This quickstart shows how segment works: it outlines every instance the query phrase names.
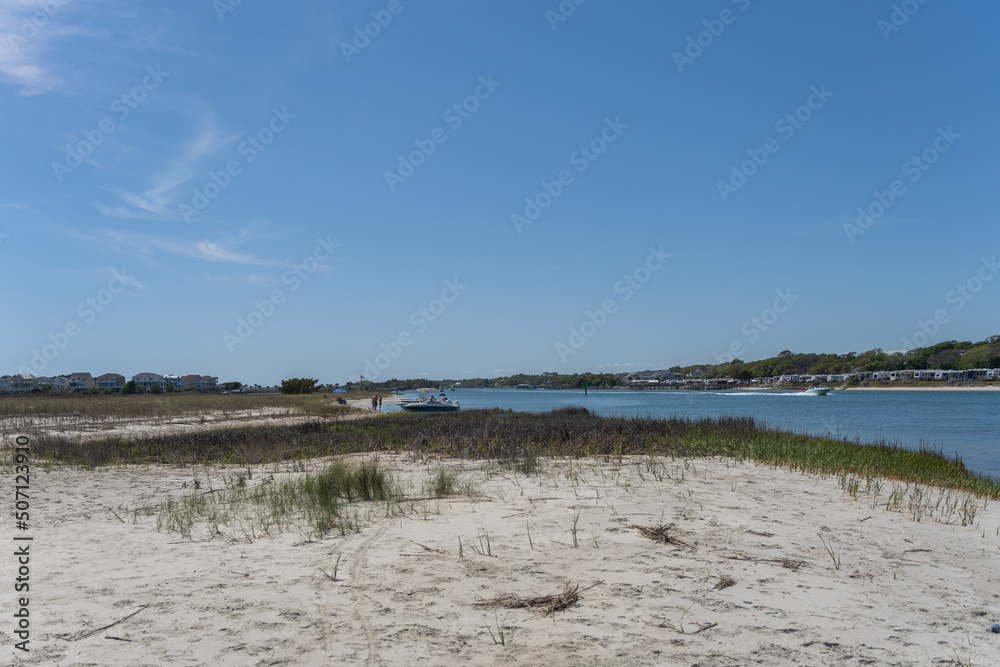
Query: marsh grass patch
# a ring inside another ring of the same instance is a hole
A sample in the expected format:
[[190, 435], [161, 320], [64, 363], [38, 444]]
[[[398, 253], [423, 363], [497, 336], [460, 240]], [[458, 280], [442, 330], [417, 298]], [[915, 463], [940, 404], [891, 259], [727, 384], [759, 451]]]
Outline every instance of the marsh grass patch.
[[[547, 413], [523, 413], [494, 409], [432, 415], [402, 413], [359, 418], [351, 421], [326, 421], [233, 429], [207, 429], [195, 432], [132, 439], [108, 438], [79, 443], [79, 438], [41, 437], [33, 446], [33, 455], [90, 467], [128, 463], [207, 463], [250, 464], [352, 453], [413, 452], [440, 456], [495, 461], [528, 476], [536, 473], [543, 458], [614, 459], [635, 455], [676, 461], [673, 474], [662, 466], [648, 472], [658, 478], [683, 483], [690, 463], [699, 458], [723, 458], [811, 473], [855, 475], [864, 485], [848, 480], [844, 490], [857, 495], [870, 489], [872, 497], [891, 508], [904, 500], [903, 492], [881, 496], [881, 480], [938, 487], [1000, 500], [1000, 481], [969, 472], [960, 459], [945, 457], [940, 451], [907, 449], [882, 441], [867, 444], [772, 430], [751, 417], [688, 418], [600, 417], [584, 409], [558, 410]], [[959, 503], [952, 516], [971, 524], [976, 505]], [[926, 503], [923, 497], [912, 505], [916, 511]]]

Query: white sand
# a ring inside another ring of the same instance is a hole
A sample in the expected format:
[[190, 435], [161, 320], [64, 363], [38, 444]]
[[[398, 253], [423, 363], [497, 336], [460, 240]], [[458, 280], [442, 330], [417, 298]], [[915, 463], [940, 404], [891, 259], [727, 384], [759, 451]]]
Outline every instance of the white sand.
[[[873, 508], [870, 497], [849, 498], [833, 479], [723, 461], [661, 462], [627, 459], [623, 464], [543, 461], [544, 474], [526, 477], [479, 462], [413, 460], [403, 456], [382, 456], [414, 496], [422, 496], [421, 481], [444, 465], [460, 471], [487, 496], [475, 502], [465, 497], [405, 502], [389, 517], [385, 502], [360, 506], [361, 533], [307, 540], [304, 529], [250, 542], [208, 538], [203, 526], [191, 540], [156, 530], [153, 516], [122, 524], [114, 514], [176, 493], [192, 493], [193, 469], [157, 466], [90, 471], [36, 466], [32, 478], [32, 652], [17, 664], [48, 665], [455, 665], [931, 665], [975, 658], [975, 665], [1000, 664], [1000, 635], [988, 632], [1000, 613], [1000, 512], [996, 502], [979, 511], [975, 526], [948, 525]], [[559, 593], [568, 582], [586, 588], [576, 605], [548, 619], [522, 609], [494, 609], [473, 604], [506, 593], [530, 596]], [[11, 648], [12, 559], [4, 557], [1, 638], [6, 652]], [[689, 547], [656, 543], [640, 535], [631, 525], [655, 525], [663, 518]], [[268, 475], [287, 476], [286, 465], [255, 468], [251, 484]], [[83, 638], [79, 636], [123, 618], [145, 606], [136, 616]], [[820, 540], [824, 538], [842, 561], [839, 571]], [[716, 591], [720, 574], [734, 578], [736, 585]], [[331, 572], [338, 554], [341, 558], [336, 583], [321, 572]], [[215, 484], [237, 469], [214, 468]], [[806, 563], [798, 571], [781, 566], [785, 558]], [[491, 555], [477, 554], [488, 531]], [[579, 513], [576, 549], [570, 529]], [[221, 530], [239, 536], [237, 526]]]
[[[244, 410], [215, 411], [192, 413], [171, 417], [87, 419], [74, 415], [67, 415], [39, 417], [16, 417], [0, 419], [0, 433], [4, 434], [0, 446], [10, 446], [17, 434], [44, 435], [68, 437], [86, 441], [113, 437], [140, 438], [180, 434], [213, 429], [251, 426], [267, 426], [286, 425], [327, 420], [322, 417], [306, 414], [294, 408], [274, 407], [264, 407]], [[367, 416], [364, 412], [353, 412], [345, 409], [345, 414], [338, 415], [328, 421], [355, 419]], [[370, 399], [348, 401], [348, 406], [371, 412]], [[399, 398], [385, 398], [384, 403], [394, 403]]]
[[257, 409], [194, 413], [172, 417], [155, 417], [131, 419], [99, 419], [87, 420], [76, 416], [42, 417], [17, 417], [0, 420], [0, 432], [10, 434], [5, 439], [8, 446], [16, 433], [40, 434], [69, 437], [87, 440], [116, 437], [130, 438], [180, 434], [202, 430], [253, 425], [259, 426], [289, 424], [318, 420], [319, 417], [306, 415], [294, 409], [275, 407], [265, 407]]

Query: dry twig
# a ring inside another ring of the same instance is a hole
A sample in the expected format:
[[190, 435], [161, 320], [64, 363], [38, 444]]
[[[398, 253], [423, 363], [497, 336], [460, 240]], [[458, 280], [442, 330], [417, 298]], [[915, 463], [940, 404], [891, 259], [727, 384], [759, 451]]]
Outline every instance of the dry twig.
[[94, 629], [86, 631], [81, 631], [72, 635], [60, 635], [59, 638], [69, 641], [77, 641], [86, 638], [117, 625], [134, 616], [149, 606], [148, 604], [142, 606], [132, 613], [122, 618], [107, 625]]
[[446, 554], [448, 552], [438, 549], [432, 548], [416, 542], [412, 540], [408, 540], [427, 551], [434, 552], [442, 554]]

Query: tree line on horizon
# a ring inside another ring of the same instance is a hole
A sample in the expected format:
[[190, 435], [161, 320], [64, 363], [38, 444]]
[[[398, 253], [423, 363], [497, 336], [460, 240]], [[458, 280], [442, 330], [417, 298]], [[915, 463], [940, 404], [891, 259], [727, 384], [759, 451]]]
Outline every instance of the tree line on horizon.
[[842, 354], [793, 353], [786, 349], [774, 357], [751, 362], [744, 362], [738, 359], [722, 364], [670, 368], [674, 373], [684, 374], [698, 368], [703, 369], [706, 377], [729, 377], [740, 379], [798, 374], [813, 375], [906, 370], [969, 370], [975, 368], [1000, 368], [1000, 335], [994, 335], [978, 343], [952, 340], [925, 347], [904, 351], [885, 352], [881, 347], [861, 353], [849, 352]]
[[[679, 378], [698, 370], [703, 378], [732, 378], [740, 380], [785, 375], [822, 375], [901, 370], [967, 370], [977, 368], [1000, 368], [1000, 335], [993, 335], [978, 343], [952, 340], [912, 350], [887, 352], [879, 348], [860, 353], [848, 352], [843, 354], [817, 353], [794, 353], [786, 349], [774, 357], [748, 362], [737, 359], [722, 363], [669, 367], [669, 371]], [[511, 387], [523, 386], [557, 388], [610, 387], [627, 385], [627, 374], [589, 373], [564, 374], [548, 372], [537, 374], [518, 374], [493, 378], [453, 379], [432, 380], [424, 379], [393, 379], [378, 383], [367, 381], [346, 384], [348, 390], [411, 390], [428, 386], [447, 387], [459, 381], [464, 388]]]

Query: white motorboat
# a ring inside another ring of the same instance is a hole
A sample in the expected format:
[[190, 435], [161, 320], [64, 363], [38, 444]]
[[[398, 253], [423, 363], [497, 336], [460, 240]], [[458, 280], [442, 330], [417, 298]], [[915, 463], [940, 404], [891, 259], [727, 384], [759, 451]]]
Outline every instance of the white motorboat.
[[439, 389], [433, 388], [423, 388], [418, 390], [419, 395], [416, 399], [410, 398], [400, 399], [399, 405], [401, 409], [410, 412], [451, 412], [458, 411], [460, 407], [458, 402], [449, 400]]
[[832, 389], [828, 387], [811, 387], [807, 389], [803, 392], [807, 395], [823, 396], [828, 394]]

